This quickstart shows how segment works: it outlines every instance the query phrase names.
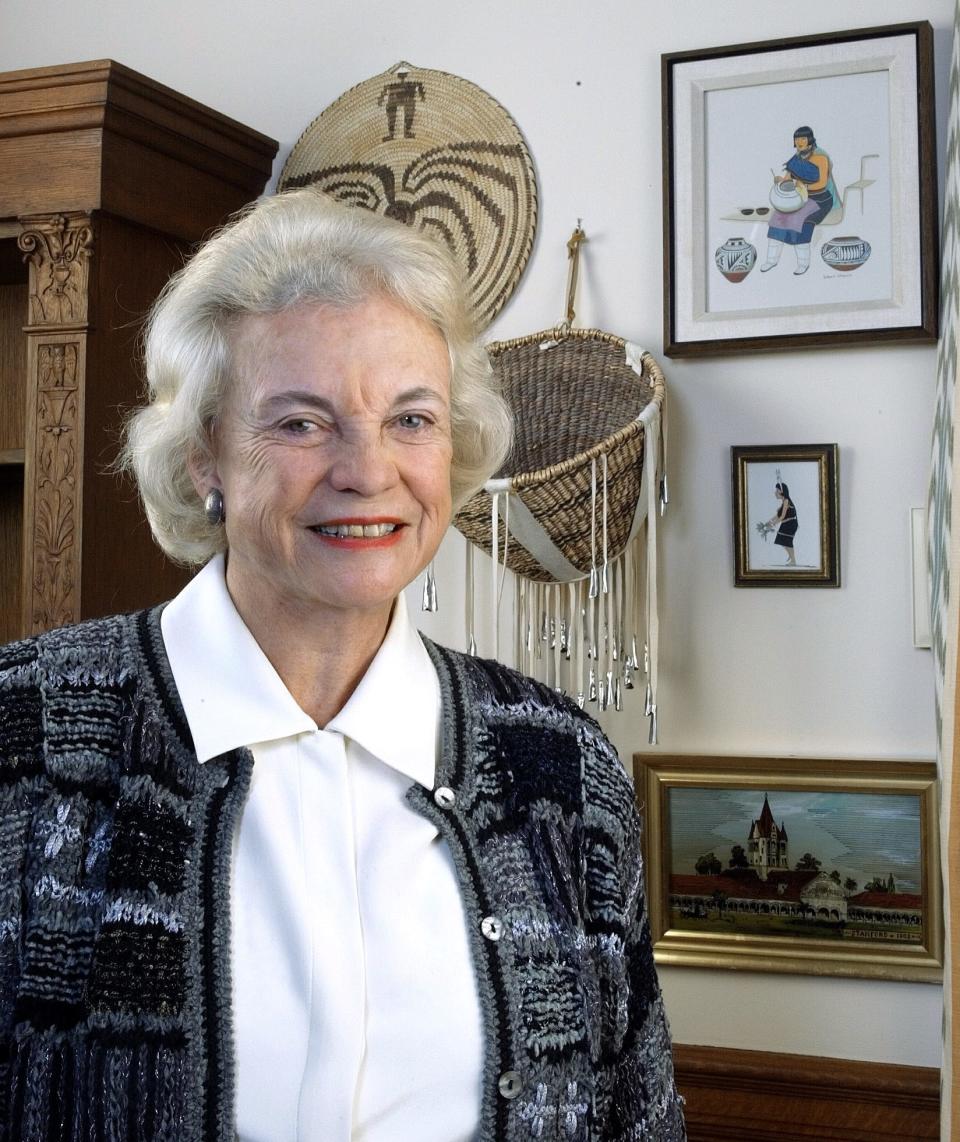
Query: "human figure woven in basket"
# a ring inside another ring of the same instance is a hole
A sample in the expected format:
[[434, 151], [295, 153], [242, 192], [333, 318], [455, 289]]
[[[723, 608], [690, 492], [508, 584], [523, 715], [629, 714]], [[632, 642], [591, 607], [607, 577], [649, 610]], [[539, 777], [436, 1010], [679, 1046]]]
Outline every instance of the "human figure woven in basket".
[[392, 141], [396, 136], [396, 124], [398, 111], [402, 112], [403, 120], [403, 137], [407, 139], [416, 138], [413, 129], [417, 97], [422, 103], [426, 98], [424, 86], [421, 82], [408, 80], [409, 71], [402, 69], [396, 72], [397, 80], [384, 86], [378, 101], [378, 106], [385, 106], [388, 133], [383, 137], [382, 142]]

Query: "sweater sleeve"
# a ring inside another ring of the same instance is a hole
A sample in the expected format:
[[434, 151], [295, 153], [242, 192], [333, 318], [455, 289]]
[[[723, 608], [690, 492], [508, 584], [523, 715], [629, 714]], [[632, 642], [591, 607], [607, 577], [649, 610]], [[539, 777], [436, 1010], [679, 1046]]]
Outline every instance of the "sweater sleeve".
[[606, 981], [609, 1019], [605, 1020], [599, 1128], [602, 1142], [685, 1142], [686, 1137], [681, 1098], [675, 1086], [670, 1034], [655, 966], [644, 882], [641, 843], [642, 827], [633, 786], [612, 745], [593, 720], [581, 713], [581, 756], [583, 761], [586, 887], [589, 927], [600, 935], [598, 946], [601, 973]]
[[625, 922], [624, 949], [627, 991], [625, 1032], [614, 1066], [612, 1102], [603, 1137], [606, 1142], [638, 1142], [642, 1140], [661, 1142], [684, 1142], [686, 1134], [682, 1108], [683, 1102], [676, 1088], [671, 1050], [670, 1034], [654, 963], [651, 933], [647, 911], [640, 843], [640, 820], [633, 806], [621, 858], [621, 874], [625, 892]]

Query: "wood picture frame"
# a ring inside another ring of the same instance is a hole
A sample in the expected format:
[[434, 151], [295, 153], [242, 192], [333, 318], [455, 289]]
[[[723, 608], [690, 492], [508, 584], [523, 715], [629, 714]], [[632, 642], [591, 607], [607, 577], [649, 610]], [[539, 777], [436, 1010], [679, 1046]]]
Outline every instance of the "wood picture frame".
[[885, 341], [935, 341], [938, 310], [937, 186], [933, 78], [933, 32], [925, 21], [662, 55], [664, 239], [664, 352], [675, 357]]
[[683, 756], [634, 754], [637, 793], [643, 820], [647, 895], [655, 958], [659, 964], [932, 982], [942, 979], [943, 937], [936, 765], [930, 761]]
[[734, 583], [736, 587], [840, 587], [839, 485], [838, 480], [839, 452], [837, 444], [791, 444], [785, 445], [732, 446], [731, 451], [734, 557]]

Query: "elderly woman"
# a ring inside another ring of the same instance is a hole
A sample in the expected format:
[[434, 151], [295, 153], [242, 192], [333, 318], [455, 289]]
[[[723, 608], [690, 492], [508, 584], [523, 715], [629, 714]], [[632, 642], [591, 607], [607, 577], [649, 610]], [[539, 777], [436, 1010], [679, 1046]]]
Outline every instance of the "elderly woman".
[[339, 207], [307, 189], [260, 202], [208, 243], [170, 283], [150, 318], [145, 349], [150, 402], [130, 420], [127, 449], [156, 539], [170, 556], [203, 569], [168, 606], [62, 629], [0, 652], [0, 863], [0, 1133], [7, 1139], [135, 1139], [147, 1142], [449, 1142], [464, 1139], [683, 1139], [684, 1133], [642, 893], [638, 826], [630, 783], [597, 726], [566, 699], [500, 666], [439, 648], [414, 631], [402, 591], [431, 561], [454, 510], [501, 462], [509, 444], [509, 417], [472, 336], [460, 282], [441, 247], [397, 223]]

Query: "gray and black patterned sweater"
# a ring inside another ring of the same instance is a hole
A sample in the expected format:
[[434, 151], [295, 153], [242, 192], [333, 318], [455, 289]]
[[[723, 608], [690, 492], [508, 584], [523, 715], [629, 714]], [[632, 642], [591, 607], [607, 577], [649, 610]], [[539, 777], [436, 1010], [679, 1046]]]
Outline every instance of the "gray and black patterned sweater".
[[[159, 609], [72, 626], [0, 650], [0, 1139], [9, 1142], [228, 1142], [235, 1139], [230, 996], [229, 884], [231, 845], [254, 762], [244, 749], [199, 765], [160, 638]], [[470, 658], [430, 645], [443, 695], [442, 745], [437, 774], [438, 797], [416, 785], [407, 795], [412, 808], [435, 823], [449, 846], [460, 877], [485, 1023], [485, 1063], [480, 1139], [489, 1142], [537, 1139], [678, 1141], [685, 1137], [646, 916], [639, 859], [639, 829], [630, 783], [597, 726], [566, 700], [494, 663]]]

